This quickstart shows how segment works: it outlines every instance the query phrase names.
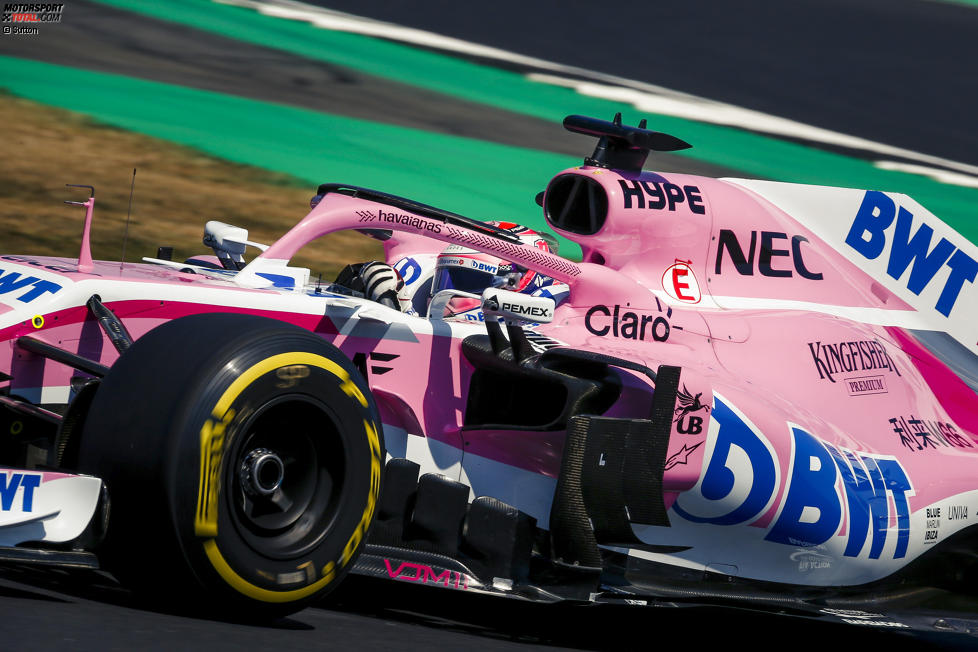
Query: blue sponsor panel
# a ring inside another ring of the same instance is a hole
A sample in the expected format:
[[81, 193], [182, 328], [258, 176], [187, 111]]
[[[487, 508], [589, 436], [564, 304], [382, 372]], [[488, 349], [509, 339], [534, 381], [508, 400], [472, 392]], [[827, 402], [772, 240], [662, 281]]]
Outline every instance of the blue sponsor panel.
[[703, 501], [696, 501], [711, 506], [698, 512], [682, 508], [678, 501], [674, 509], [682, 517], [694, 522], [730, 525], [745, 523], [758, 517], [769, 503], [777, 486], [777, 469], [774, 456], [767, 442], [723, 401], [716, 397], [712, 415], [713, 419], [719, 426], [716, 442], [699, 487]]
[[788, 490], [779, 516], [765, 538], [770, 541], [786, 544], [815, 546], [826, 542], [834, 535], [840, 524], [842, 515], [842, 506], [835, 491], [836, 471], [834, 463], [828, 451], [812, 435], [794, 426], [791, 430], [793, 442], [793, 455]]
[[[887, 558], [901, 559], [906, 556], [910, 539], [910, 508], [908, 498], [915, 493], [906, 471], [895, 458], [833, 447], [800, 427], [792, 425], [789, 429], [792, 445], [788, 469], [784, 474], [783, 499], [777, 514], [764, 536], [765, 541], [796, 547], [817, 547], [841, 536], [844, 541], [843, 557], [882, 559], [887, 542], [891, 544]], [[716, 425], [715, 441], [700, 482], [694, 489], [681, 495], [672, 509], [677, 515], [691, 522], [721, 525], [747, 525], [765, 514], [782, 487], [779, 478], [783, 463], [762, 434], [732, 407], [716, 396], [713, 418]]]
[[291, 289], [295, 287], [295, 279], [290, 276], [259, 272], [255, 274], [272, 282], [274, 288]]
[[[7, 472], [0, 471], [0, 511], [8, 511], [19, 509], [24, 512], [31, 512], [33, 508], [34, 490], [40, 486], [41, 476], [36, 474], [7, 471]], [[22, 490], [20, 505], [15, 500], [19, 490]]]
[[0, 268], [0, 295], [9, 295], [21, 302], [28, 303], [47, 293], [55, 293], [62, 289], [62, 285], [33, 276], [27, 276], [15, 271], [6, 271]]
[[[934, 228], [922, 220], [914, 232], [914, 215], [903, 206], [899, 206], [886, 194], [876, 191], [867, 191], [857, 212], [845, 240], [846, 244], [868, 260], [876, 260], [890, 244], [886, 270], [890, 277], [905, 284], [908, 290], [918, 295], [931, 284], [945, 266], [949, 269], [934, 308], [942, 315], [949, 317], [957, 302], [965, 283], [973, 284], [978, 274], [978, 262], [943, 236], [934, 243]], [[906, 281], [901, 280], [909, 269]]]
[[414, 283], [421, 277], [422, 269], [421, 265], [414, 258], [406, 257], [397, 262], [393, 267], [402, 277], [406, 286], [410, 286]]
[[890, 516], [887, 492], [893, 497], [897, 518], [897, 542], [894, 558], [903, 558], [906, 554], [909, 538], [909, 509], [907, 495], [912, 493], [912, 487], [906, 474], [901, 465], [893, 459], [876, 457], [866, 454], [860, 454], [826, 445], [843, 480], [849, 513], [849, 534], [844, 555], [851, 557], [858, 556], [868, 537], [871, 542], [868, 557], [872, 559], [880, 559], [886, 538]]

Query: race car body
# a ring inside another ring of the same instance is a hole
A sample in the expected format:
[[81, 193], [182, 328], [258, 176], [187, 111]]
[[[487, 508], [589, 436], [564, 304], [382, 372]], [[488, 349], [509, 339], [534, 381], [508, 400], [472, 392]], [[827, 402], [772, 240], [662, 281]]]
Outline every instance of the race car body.
[[[538, 600], [731, 603], [851, 620], [858, 605], [884, 605], [891, 590], [911, 584], [941, 592], [966, 590], [978, 516], [978, 318], [978, 249], [904, 194], [642, 172], [647, 152], [684, 148], [683, 141], [644, 129], [572, 115], [564, 126], [601, 139], [586, 164], [557, 173], [540, 199], [549, 226], [582, 247], [581, 263], [526, 245], [506, 230], [385, 193], [335, 184], [320, 186], [313, 210], [288, 233], [245, 263], [246, 231], [211, 222], [205, 237], [217, 258], [124, 264], [92, 261], [84, 243], [78, 259], [0, 255], [0, 367], [8, 378], [3, 400], [9, 424], [0, 541], [6, 545], [75, 540], [139, 589], [168, 595], [184, 582], [237, 606], [294, 609], [329, 590], [348, 572]], [[341, 229], [357, 229], [384, 240], [387, 261], [404, 273], [414, 256], [430, 258], [449, 244], [487, 253], [569, 286], [563, 302], [489, 288], [480, 296], [485, 322], [447, 320], [440, 309], [453, 293], [431, 297], [427, 314], [406, 314], [337, 285], [310, 282], [310, 271], [288, 265], [302, 245]], [[24, 517], [57, 482], [84, 482], [89, 500], [62, 504], [90, 527], [65, 539], [47, 506], [29, 529]], [[901, 614], [913, 627], [934, 628], [934, 621]], [[157, 573], [140, 564], [147, 554], [163, 560]]]

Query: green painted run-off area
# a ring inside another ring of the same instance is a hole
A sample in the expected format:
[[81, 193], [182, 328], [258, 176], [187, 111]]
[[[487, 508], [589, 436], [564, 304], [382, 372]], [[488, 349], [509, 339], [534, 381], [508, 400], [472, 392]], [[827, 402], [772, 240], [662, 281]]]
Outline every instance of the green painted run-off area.
[[[100, 121], [201, 149], [216, 156], [291, 174], [315, 184], [330, 181], [361, 185], [404, 195], [480, 219], [509, 219], [540, 227], [543, 219], [532, 199], [556, 171], [579, 163], [581, 159], [409, 129], [188, 88], [0, 56], [0, 85], [20, 96], [91, 115]], [[887, 190], [909, 194], [973, 242], [978, 242], [978, 189], [943, 184], [926, 177], [878, 169], [869, 162], [735, 129], [661, 115], [638, 115], [632, 106], [576, 94], [573, 90], [534, 82], [519, 74], [368, 37], [320, 29], [306, 23], [270, 17], [248, 9], [197, 0], [170, 0], [165, 3], [131, 0], [104, 0], [106, 4], [373, 74], [464, 99], [552, 121], [573, 113], [607, 117], [620, 110], [630, 123], [647, 116], [653, 126], [695, 144], [687, 155], [742, 171], [744, 176], [803, 183]], [[570, 247], [561, 253], [575, 255]]]

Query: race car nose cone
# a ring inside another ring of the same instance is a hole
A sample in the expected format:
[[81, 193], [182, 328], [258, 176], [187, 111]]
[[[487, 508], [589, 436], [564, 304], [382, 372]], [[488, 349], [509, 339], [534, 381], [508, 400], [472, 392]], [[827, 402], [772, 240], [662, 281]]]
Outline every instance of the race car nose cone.
[[264, 448], [256, 448], [248, 453], [242, 463], [239, 474], [242, 485], [246, 492], [256, 496], [269, 496], [279, 489], [283, 481], [285, 468], [282, 460], [273, 452]]

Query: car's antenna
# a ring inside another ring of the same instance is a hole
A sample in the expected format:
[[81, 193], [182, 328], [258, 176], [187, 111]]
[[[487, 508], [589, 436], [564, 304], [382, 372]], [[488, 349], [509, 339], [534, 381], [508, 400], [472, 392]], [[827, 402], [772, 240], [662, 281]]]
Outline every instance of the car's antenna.
[[126, 248], [128, 237], [128, 232], [131, 215], [134, 190], [135, 177], [136, 173], [136, 168], [133, 169], [129, 203], [123, 241], [122, 254], [120, 264], [120, 271], [122, 270], [124, 265], [126, 252]]
[[66, 184], [66, 187], [73, 188], [87, 188], [90, 192], [90, 198], [85, 202], [78, 202], [69, 200], [64, 202], [66, 204], [86, 207], [86, 216], [83, 229], [78, 261], [78, 272], [89, 273], [93, 271], [93, 262], [91, 252], [91, 245], [90, 238], [94, 204], [94, 186], [75, 184]]

